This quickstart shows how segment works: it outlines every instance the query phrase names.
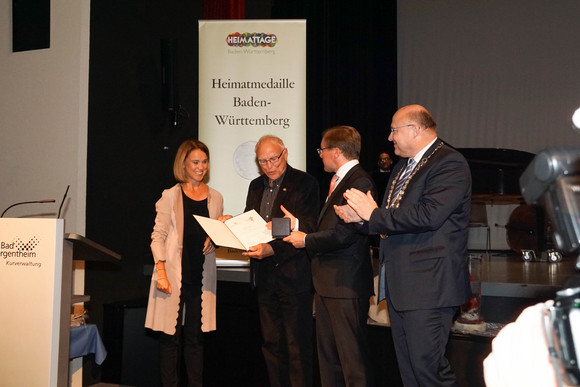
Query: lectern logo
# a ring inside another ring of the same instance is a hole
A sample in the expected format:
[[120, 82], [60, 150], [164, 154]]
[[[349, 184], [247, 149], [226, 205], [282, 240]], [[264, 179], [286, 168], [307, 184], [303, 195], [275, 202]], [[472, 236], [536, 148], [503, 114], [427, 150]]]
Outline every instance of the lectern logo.
[[5, 264], [9, 266], [24, 266], [41, 267], [41, 262], [32, 262], [31, 259], [37, 258], [37, 253], [34, 251], [40, 243], [38, 236], [33, 236], [28, 240], [23, 240], [17, 237], [13, 242], [0, 242], [0, 257], [5, 260]]
[[19, 237], [16, 240], [16, 246], [19, 251], [31, 251], [35, 249], [39, 243], [38, 237], [34, 236], [27, 242], [22, 241]]

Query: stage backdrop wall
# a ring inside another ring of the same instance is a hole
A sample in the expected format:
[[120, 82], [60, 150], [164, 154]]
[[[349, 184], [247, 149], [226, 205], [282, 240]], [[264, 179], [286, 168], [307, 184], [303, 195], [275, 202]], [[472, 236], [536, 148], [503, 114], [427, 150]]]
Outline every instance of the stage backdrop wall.
[[260, 174], [255, 158], [254, 148], [257, 141], [263, 134], [273, 134], [283, 139], [289, 151], [288, 161], [292, 166], [302, 170], [306, 168], [306, 20], [245, 20], [241, 21], [199, 21], [199, 137], [209, 148], [211, 156], [211, 167], [209, 184], [224, 195], [224, 213], [234, 215], [243, 212], [249, 182]]
[[65, 221], [66, 232], [85, 234], [85, 216], [88, 100], [90, 0], [67, 2], [52, 1], [50, 7], [50, 48], [12, 53], [12, 0], [0, 0], [0, 124], [3, 148], [0, 155], [0, 212], [17, 202], [51, 199], [57, 201], [52, 204], [31, 204], [14, 207], [7, 212], [5, 217], [57, 218], [59, 206], [68, 184], [70, 188], [66, 201], [62, 207], [61, 216]]
[[456, 0], [437, 2], [429, 0], [398, 0], [398, 50], [399, 104], [419, 103], [427, 107], [438, 122], [441, 136], [455, 147], [479, 147], [516, 149], [535, 153], [547, 146], [570, 146], [580, 144], [580, 133], [572, 130], [571, 115], [580, 105], [580, 74], [578, 70], [580, 37], [577, 30], [580, 2], [573, 0], [550, 2], [539, 0], [490, 0], [485, 2]]
[[[550, 2], [539, 0], [491, 0], [484, 2], [456, 0], [436, 2], [429, 0], [398, 0], [398, 100], [400, 106], [412, 103], [422, 104], [430, 110], [438, 124], [438, 134], [455, 147], [475, 147], [516, 149], [535, 153], [547, 146], [577, 146], [580, 142], [580, 131], [572, 129], [571, 116], [580, 105], [580, 72], [577, 65], [580, 59], [580, 35], [577, 31], [577, 20], [580, 13], [580, 2], [573, 0]], [[507, 249], [505, 226], [515, 205], [488, 206], [488, 221], [491, 226], [492, 249]]]

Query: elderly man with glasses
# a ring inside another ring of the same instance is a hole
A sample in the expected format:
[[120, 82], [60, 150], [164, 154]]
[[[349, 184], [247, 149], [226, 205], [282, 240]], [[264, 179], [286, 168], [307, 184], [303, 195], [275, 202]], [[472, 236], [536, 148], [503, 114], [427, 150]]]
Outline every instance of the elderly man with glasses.
[[[257, 290], [260, 319], [263, 342], [262, 350], [265, 360], [271, 386], [313, 386], [312, 331], [313, 326], [311, 276], [310, 262], [306, 252], [278, 239], [270, 242], [253, 246], [244, 254], [251, 258], [251, 268], [252, 282]], [[250, 182], [245, 211], [254, 209], [268, 222], [277, 217], [284, 217], [283, 209], [287, 209], [296, 215], [298, 221], [291, 225], [294, 229], [309, 232], [315, 230], [320, 201], [318, 182], [311, 175], [291, 167], [287, 162], [288, 150], [280, 138], [270, 135], [260, 138], [255, 148], [257, 161], [264, 174]]]

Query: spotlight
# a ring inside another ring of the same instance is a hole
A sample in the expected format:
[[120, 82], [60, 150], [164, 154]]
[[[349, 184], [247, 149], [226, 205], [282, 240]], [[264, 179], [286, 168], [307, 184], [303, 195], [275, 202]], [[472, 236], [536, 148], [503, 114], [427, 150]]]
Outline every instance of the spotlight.
[[573, 113], [572, 118], [573, 129], [580, 130], [580, 108], [579, 108]]

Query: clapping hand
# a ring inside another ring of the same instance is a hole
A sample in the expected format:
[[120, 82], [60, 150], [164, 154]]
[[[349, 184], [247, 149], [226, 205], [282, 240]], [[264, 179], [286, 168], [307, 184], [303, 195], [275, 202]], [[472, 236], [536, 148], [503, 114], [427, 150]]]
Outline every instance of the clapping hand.
[[[378, 206], [373, 197], [370, 190], [366, 194], [354, 188], [352, 188], [345, 191], [343, 195], [346, 200], [348, 205], [354, 210], [360, 219], [358, 221], [362, 220], [367, 221], [369, 220], [372, 213]], [[349, 220], [353, 216], [346, 216]], [[351, 220], [350, 222], [357, 221], [355, 220]], [[337, 215], [341, 215], [337, 213]]]
[[334, 205], [334, 209], [336, 214], [340, 218], [346, 223], [353, 223], [362, 221], [362, 219], [347, 203], [346, 205], [340, 206]]

